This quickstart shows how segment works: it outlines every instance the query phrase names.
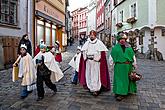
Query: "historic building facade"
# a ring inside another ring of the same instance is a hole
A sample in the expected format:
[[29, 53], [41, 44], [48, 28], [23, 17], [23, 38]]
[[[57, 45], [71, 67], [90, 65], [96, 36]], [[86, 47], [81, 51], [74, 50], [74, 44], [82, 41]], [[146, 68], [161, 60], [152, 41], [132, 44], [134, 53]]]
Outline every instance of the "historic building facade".
[[43, 0], [39, 1], [36, 1], [35, 12], [35, 39], [34, 37], [35, 46], [39, 44], [40, 39], [43, 39], [45, 43], [49, 46], [53, 46], [55, 42], [56, 41], [58, 40], [62, 49], [67, 45], [67, 37], [65, 31], [65, 13], [66, 7], [65, 9], [66, 1], [64, 0]]
[[88, 5], [87, 19], [87, 35], [89, 35], [89, 33], [91, 30], [95, 30], [96, 32], [96, 11], [97, 1], [95, 0], [90, 0], [89, 4]]
[[129, 41], [134, 48], [135, 49], [142, 53], [146, 53], [149, 51], [156, 51], [161, 53], [164, 58], [165, 58], [165, 51], [164, 47], [165, 37], [165, 16], [163, 10], [164, 10], [163, 6], [164, 8], [165, 1], [159, 0], [133, 0], [135, 1], [129, 0], [112, 0], [112, 6], [113, 4], [112, 11], [112, 35], [116, 35], [118, 32], [122, 32], [122, 31], [127, 33], [129, 37]]

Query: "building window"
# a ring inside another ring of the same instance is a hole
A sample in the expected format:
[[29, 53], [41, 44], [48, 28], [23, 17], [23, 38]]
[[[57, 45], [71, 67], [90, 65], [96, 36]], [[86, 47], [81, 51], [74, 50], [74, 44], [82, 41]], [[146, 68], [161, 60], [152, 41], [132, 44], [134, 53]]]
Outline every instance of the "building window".
[[100, 23], [104, 23], [104, 13], [102, 13], [102, 22]]
[[118, 0], [114, 0], [114, 5], [115, 7], [118, 3]]
[[119, 22], [123, 22], [123, 11], [124, 10], [120, 11], [119, 16], [119, 20], [120, 18]]
[[135, 2], [132, 6], [131, 4], [131, 17], [137, 17], [137, 12], [136, 8], [137, 6]]
[[17, 14], [18, 0], [0, 0], [0, 23], [5, 24], [13, 25], [17, 25]]
[[162, 29], [162, 36], [165, 36], [165, 29]]
[[106, 19], [106, 25], [105, 23], [106, 26], [106, 30], [108, 27], [108, 21]]
[[110, 18], [108, 18], [108, 30], [110, 27]]

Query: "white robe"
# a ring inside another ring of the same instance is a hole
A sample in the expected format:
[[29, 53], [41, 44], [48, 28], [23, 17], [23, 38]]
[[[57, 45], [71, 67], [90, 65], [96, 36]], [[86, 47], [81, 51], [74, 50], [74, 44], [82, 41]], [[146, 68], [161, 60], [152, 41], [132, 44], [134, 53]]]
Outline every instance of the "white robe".
[[98, 91], [101, 89], [101, 85], [100, 72], [100, 62], [99, 62], [101, 58], [101, 52], [104, 51], [108, 51], [108, 50], [102, 42], [96, 38], [94, 41], [91, 41], [89, 38], [88, 40], [84, 45], [82, 48], [83, 53], [83, 57], [85, 61], [89, 55], [93, 55], [93, 57], [94, 55], [93, 60], [87, 60], [86, 63], [86, 70], [85, 74], [87, 86], [90, 90], [91, 92]]
[[30, 85], [36, 82], [36, 71], [32, 58], [28, 52], [27, 55], [23, 57], [19, 56], [20, 57], [21, 57], [19, 64], [19, 72], [18, 77], [21, 78], [22, 78], [22, 82], [21, 85], [24, 86]]
[[57, 61], [56, 63], [54, 55], [50, 52], [44, 52], [46, 53], [39, 52], [34, 58], [33, 60], [36, 67], [36, 59], [39, 59], [37, 58], [41, 59], [42, 54], [44, 57], [44, 62], [47, 67], [51, 72], [51, 80], [52, 82], [56, 82], [60, 80], [64, 75], [61, 70], [57, 64]]

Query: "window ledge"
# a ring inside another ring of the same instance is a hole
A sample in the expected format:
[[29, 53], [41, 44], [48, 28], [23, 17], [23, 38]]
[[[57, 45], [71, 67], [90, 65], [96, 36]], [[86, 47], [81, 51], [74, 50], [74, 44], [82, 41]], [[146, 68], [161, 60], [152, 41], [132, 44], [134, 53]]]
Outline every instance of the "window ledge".
[[0, 26], [6, 28], [11, 28], [18, 29], [22, 29], [17, 25], [12, 25], [4, 24], [0, 23]]
[[117, 22], [116, 27], [120, 28], [124, 25], [121, 23], [122, 22], [118, 23]]
[[127, 23], [131, 23], [132, 24], [136, 22], [137, 20], [137, 18], [135, 17], [131, 17], [127, 19]]

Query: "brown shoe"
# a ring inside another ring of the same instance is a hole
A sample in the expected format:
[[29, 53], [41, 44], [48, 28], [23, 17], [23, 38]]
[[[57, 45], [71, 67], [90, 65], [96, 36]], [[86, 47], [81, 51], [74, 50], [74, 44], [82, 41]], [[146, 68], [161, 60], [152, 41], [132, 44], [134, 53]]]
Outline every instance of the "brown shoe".
[[124, 98], [124, 96], [117, 96], [116, 99], [118, 101], [122, 101]]
[[99, 94], [100, 93], [96, 91], [92, 93], [94, 97], [95, 96], [98, 96]]

